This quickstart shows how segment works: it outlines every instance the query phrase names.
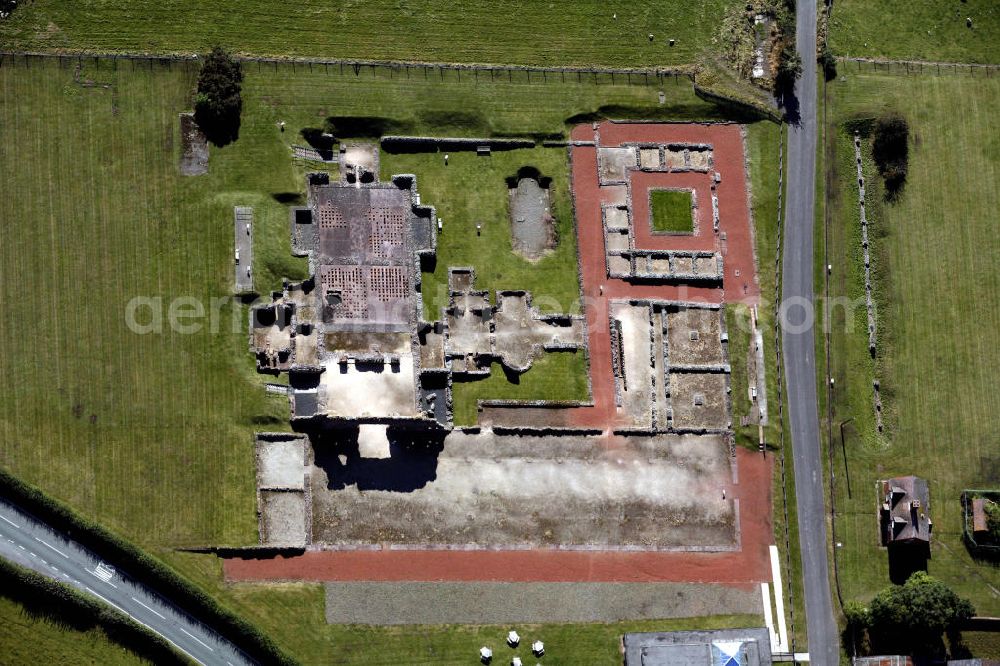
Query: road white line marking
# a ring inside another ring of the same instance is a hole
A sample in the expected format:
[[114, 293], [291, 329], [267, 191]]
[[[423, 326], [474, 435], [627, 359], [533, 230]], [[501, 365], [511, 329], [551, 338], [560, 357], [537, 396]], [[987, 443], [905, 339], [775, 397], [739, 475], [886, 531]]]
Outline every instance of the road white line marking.
[[38, 541], [52, 550], [61, 555], [65, 558], [69, 559], [69, 556], [60, 550], [43, 540], [35, 536], [36, 541]]
[[0, 519], [1, 519], [8, 523], [16, 528], [20, 529], [20, 526], [5, 517], [1, 515], [0, 514]]
[[33, 552], [30, 552], [29, 550], [29, 555], [37, 559], [38, 556]]
[[196, 662], [204, 666], [204, 662], [200, 661], [179, 645], [161, 633], [157, 631], [150, 626], [139, 620], [123, 609], [87, 586], [83, 586], [90, 592], [143, 626], [152, 631], [160, 635], [176, 647], [189, 656]]
[[179, 627], [180, 630], [205, 647], [210, 650], [214, 652], [214, 648], [213, 648], [202, 641], [182, 627]]
[[138, 599], [133, 596], [132, 599], [137, 603], [162, 619], [166, 619], [164, 616], [152, 608], [142, 602]]
[[18, 547], [22, 550], [26, 550], [24, 546], [19, 544], [18, 543]]
[[108, 599], [87, 586], [84, 586], [86, 590], [93, 594], [115, 608], [126, 615], [132, 617], [127, 611]]
[[8, 542], [12, 544], [16, 543], [13, 541], [14, 540], [8, 539]]
[[[168, 637], [164, 635], [159, 632], [155, 632], [162, 636], [162, 637], [188, 656], [197, 663], [205, 666], [204, 662], [201, 661], [195, 657], [189, 652]], [[153, 631], [157, 631], [154, 628]]]
[[48, 565], [48, 562], [42, 558], [39, 558], [41, 562], [45, 565]]

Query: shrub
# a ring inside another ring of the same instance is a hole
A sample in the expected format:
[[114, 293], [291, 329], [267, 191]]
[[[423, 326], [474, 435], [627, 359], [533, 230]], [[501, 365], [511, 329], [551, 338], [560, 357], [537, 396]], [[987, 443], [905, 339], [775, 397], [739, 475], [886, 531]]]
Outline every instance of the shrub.
[[988, 532], [995, 542], [1000, 543], [1000, 505], [990, 500], [986, 500], [985, 505]]
[[784, 92], [790, 91], [796, 80], [801, 75], [802, 69], [802, 63], [801, 58], [791, 41], [786, 41], [782, 47], [779, 54], [775, 78], [775, 85], [778, 90]]
[[844, 605], [843, 611], [846, 619], [847, 628], [860, 631], [867, 628], [871, 621], [869, 609], [859, 602], [851, 600]]
[[215, 47], [206, 58], [199, 73], [197, 93], [195, 101], [195, 119], [207, 138], [217, 145], [224, 145], [238, 139], [242, 106], [241, 94], [242, 72], [241, 64], [219, 47]]
[[875, 120], [873, 144], [873, 157], [879, 172], [885, 183], [887, 199], [895, 199], [901, 192], [906, 180], [908, 167], [908, 142], [909, 130], [907, 120], [898, 112], [887, 112]]
[[818, 60], [823, 69], [825, 81], [830, 81], [835, 79], [837, 75], [836, 59], [829, 47], [824, 45], [819, 55]]

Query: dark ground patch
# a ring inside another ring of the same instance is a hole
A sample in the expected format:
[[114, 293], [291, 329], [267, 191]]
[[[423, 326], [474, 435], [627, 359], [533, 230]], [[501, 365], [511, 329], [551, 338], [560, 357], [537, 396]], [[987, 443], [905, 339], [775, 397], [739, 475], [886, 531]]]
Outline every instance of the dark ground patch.
[[180, 171], [182, 175], [202, 175], [208, 172], [208, 147], [207, 138], [198, 126], [194, 119], [193, 114], [187, 113], [179, 114], [182, 145], [182, 150], [180, 162]]
[[556, 248], [556, 236], [554, 219], [550, 212], [549, 191], [538, 179], [531, 177], [523, 177], [518, 180], [516, 186], [510, 190], [510, 208], [513, 251], [530, 260], [540, 259], [546, 251]]

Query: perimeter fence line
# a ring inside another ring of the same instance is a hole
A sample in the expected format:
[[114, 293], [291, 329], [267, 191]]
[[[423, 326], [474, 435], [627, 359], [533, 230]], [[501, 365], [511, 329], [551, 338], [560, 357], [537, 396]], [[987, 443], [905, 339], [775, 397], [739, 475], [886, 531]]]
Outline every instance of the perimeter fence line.
[[[624, 68], [477, 64], [340, 59], [234, 56], [242, 63], [261, 72], [270, 67], [275, 73], [281, 68], [290, 68], [293, 73], [302, 72], [347, 75], [354, 74], [356, 78], [386, 76], [390, 78], [415, 78], [460, 81], [464, 80], [503, 81], [523, 83], [587, 83], [621, 85], [655, 85], [692, 83], [692, 71], [687, 67]], [[0, 65], [30, 68], [33, 64], [56, 60], [62, 65], [75, 64], [90, 64], [98, 68], [108, 64], [114, 69], [127, 63], [133, 69], [157, 65], [169, 69], [175, 66], [190, 68], [200, 66], [201, 58], [196, 55], [161, 55], [100, 52], [51, 53], [0, 50]]]
[[908, 75], [935, 74], [961, 74], [989, 78], [1000, 75], [1000, 65], [990, 64], [922, 61], [914, 60], [894, 60], [854, 57], [837, 57], [838, 64], [845, 66], [838, 73], [848, 74], [852, 72], [875, 72]]

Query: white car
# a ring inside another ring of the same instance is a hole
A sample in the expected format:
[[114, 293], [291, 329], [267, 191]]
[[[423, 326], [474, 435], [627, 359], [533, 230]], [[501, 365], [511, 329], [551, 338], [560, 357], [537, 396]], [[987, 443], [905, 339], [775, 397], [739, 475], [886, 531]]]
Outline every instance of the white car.
[[239, 249], [236, 249], [235, 252], [235, 262], [238, 264], [240, 260], [240, 253]]

